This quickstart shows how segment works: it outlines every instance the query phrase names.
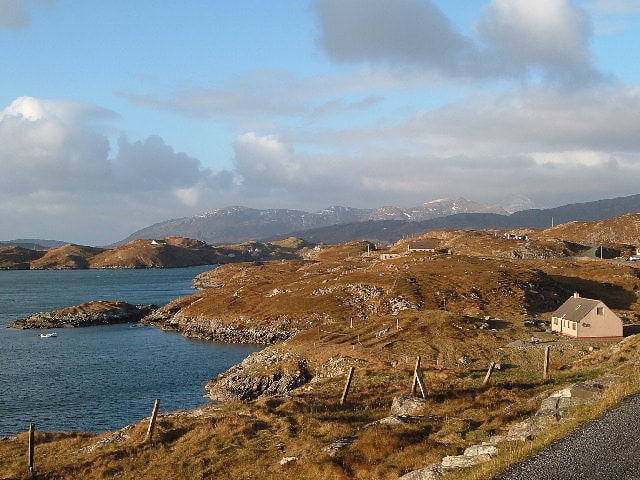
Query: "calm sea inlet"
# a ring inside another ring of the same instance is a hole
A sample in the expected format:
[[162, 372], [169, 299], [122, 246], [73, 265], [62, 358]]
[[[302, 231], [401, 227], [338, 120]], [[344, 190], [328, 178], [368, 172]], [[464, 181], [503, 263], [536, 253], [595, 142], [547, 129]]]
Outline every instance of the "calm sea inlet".
[[149, 416], [156, 398], [160, 399], [160, 412], [198, 407], [206, 403], [204, 385], [222, 371], [239, 362], [260, 347], [205, 342], [187, 339], [178, 334], [165, 332], [153, 327], [121, 325], [56, 330], [57, 338], [40, 338], [38, 330], [21, 330], [5, 328], [8, 323], [40, 311], [47, 311], [95, 300], [123, 300], [133, 304], [155, 304], [161, 306], [176, 298], [193, 293], [192, 280], [199, 273], [214, 268], [210, 266], [171, 269], [31, 271], [0, 271], [0, 437], [26, 431], [32, 421], [38, 430], [100, 432], [117, 429]]

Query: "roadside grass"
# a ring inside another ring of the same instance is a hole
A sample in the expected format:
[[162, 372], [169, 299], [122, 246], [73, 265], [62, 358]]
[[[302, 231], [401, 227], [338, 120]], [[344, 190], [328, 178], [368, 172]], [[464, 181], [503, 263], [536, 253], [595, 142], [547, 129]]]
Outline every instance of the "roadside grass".
[[632, 395], [640, 393], [640, 371], [637, 366], [626, 365], [621, 369], [622, 379], [605, 390], [597, 402], [579, 406], [572, 409], [569, 416], [559, 423], [532, 440], [524, 442], [511, 442], [500, 444], [498, 454], [488, 462], [475, 467], [452, 471], [447, 474], [446, 478], [453, 480], [487, 480], [503, 472], [513, 465], [526, 460], [554, 442], [565, 437], [586, 423], [598, 417]]

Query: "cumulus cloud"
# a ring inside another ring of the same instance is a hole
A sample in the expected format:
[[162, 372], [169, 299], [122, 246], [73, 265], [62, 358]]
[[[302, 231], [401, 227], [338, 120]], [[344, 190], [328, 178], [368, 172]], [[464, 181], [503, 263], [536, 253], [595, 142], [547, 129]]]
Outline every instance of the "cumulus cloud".
[[472, 43], [455, 31], [449, 21], [432, 2], [419, 0], [398, 0], [391, 2], [384, 0], [318, 0], [315, 5], [321, 28], [320, 44], [332, 59], [343, 62], [382, 61], [392, 64], [417, 64], [452, 73], [466, 71], [468, 59], [473, 57], [475, 53]]
[[589, 42], [593, 32], [591, 21], [586, 11], [566, 0], [539, 0], [534, 3], [526, 0], [494, 0], [485, 9], [483, 17], [477, 25], [477, 29], [483, 39], [490, 47], [490, 51], [503, 60], [507, 65], [522, 69], [539, 68], [551, 75], [565, 77], [592, 77], [597, 75], [591, 64]]
[[6, 173], [0, 178], [0, 183], [5, 191], [65, 190], [74, 184], [74, 176], [81, 176], [92, 180], [92, 185], [106, 173], [106, 166], [104, 160], [109, 152], [108, 140], [88, 126], [88, 119], [113, 117], [111, 112], [81, 102], [40, 100], [28, 97], [22, 97], [17, 99], [0, 113], [0, 161]]
[[450, 21], [434, 3], [428, 0], [399, 0], [392, 2], [381, 0], [318, 0], [315, 4], [320, 26], [319, 43], [331, 59], [341, 62], [364, 62], [389, 64], [393, 66], [418, 68], [435, 72], [447, 77], [470, 77], [501, 78], [523, 77], [541, 73], [566, 82], [590, 82], [603, 76], [593, 67], [589, 49], [589, 43], [593, 32], [591, 21], [586, 11], [566, 0], [541, 0], [533, 3], [526, 0], [493, 0], [484, 10], [483, 15], [474, 27], [478, 37], [466, 37], [456, 31]]
[[16, 29], [14, 28], [21, 28], [30, 24], [30, 18], [29, 9], [32, 4], [37, 3], [47, 5], [54, 3], [53, 0], [0, 0], [0, 27]]
[[632, 152], [640, 150], [640, 92], [639, 88], [618, 85], [610, 87], [598, 87], [570, 92], [551, 88], [535, 87], [510, 95], [480, 96], [417, 115], [407, 126], [407, 132], [432, 142], [437, 148], [470, 151], [527, 151], [545, 149], [592, 149], [598, 151], [625, 151]]
[[440, 151], [400, 154], [394, 149], [382, 149], [365, 154], [296, 154], [291, 145], [271, 135], [261, 136], [252, 133], [243, 135], [235, 141], [236, 163], [234, 167], [242, 175], [244, 182], [239, 192], [246, 202], [259, 207], [280, 207], [284, 205], [313, 206], [317, 209], [331, 204], [367, 207], [386, 205], [413, 206], [434, 198], [460, 195], [488, 203], [498, 203], [511, 195], [522, 194], [532, 197], [540, 206], [554, 206], [564, 202], [584, 201], [584, 186], [589, 185], [589, 194], [597, 198], [608, 198], [611, 194], [611, 184], [623, 195], [636, 192], [635, 180], [640, 174], [640, 159], [635, 155], [585, 150], [530, 151], [518, 154], [496, 151], [486, 155], [470, 149], [464, 153], [448, 155]]
[[4, 221], [14, 225], [27, 218], [37, 218], [40, 223], [42, 214], [48, 214], [46, 221], [62, 230], [57, 238], [65, 238], [64, 232], [70, 230], [69, 226], [84, 222], [97, 232], [101, 226], [123, 220], [119, 235], [107, 237], [115, 241], [150, 221], [164, 219], [197, 204], [199, 190], [207, 191], [216, 185], [229, 181], [229, 177], [203, 168], [199, 161], [183, 153], [176, 152], [158, 136], [152, 136], [143, 141], [129, 141], [124, 135], [119, 138], [116, 149], [112, 150], [102, 122], [117, 118], [113, 112], [86, 103], [20, 97], [0, 113], [0, 165], [4, 174], [0, 177], [0, 231]]

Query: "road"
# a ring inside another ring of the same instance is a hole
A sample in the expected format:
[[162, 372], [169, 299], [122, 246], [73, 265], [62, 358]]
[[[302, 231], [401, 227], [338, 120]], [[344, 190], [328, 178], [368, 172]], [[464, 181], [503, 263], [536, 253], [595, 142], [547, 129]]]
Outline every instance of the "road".
[[618, 406], [585, 425], [567, 437], [554, 443], [526, 461], [497, 476], [495, 480], [640, 480], [640, 393], [627, 399]]

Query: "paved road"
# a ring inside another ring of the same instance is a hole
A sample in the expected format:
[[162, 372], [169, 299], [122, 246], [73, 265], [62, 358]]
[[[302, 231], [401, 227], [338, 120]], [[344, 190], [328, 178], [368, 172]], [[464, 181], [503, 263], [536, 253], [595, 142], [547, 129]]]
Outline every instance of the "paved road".
[[640, 480], [640, 393], [626, 400], [617, 407], [585, 425], [567, 437], [554, 443], [533, 457], [495, 478], [496, 480]]

